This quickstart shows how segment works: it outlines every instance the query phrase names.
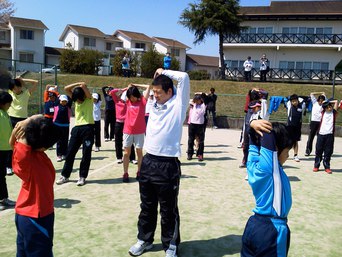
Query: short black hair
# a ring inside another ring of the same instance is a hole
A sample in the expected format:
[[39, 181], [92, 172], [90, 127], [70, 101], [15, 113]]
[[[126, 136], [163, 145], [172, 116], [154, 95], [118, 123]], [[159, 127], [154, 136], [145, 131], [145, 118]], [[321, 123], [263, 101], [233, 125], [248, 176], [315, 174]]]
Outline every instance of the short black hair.
[[325, 96], [323, 95], [319, 95], [317, 99], [317, 101], [323, 100], [324, 101], [325, 100]]
[[202, 94], [195, 94], [194, 98], [193, 99], [194, 102], [198, 100], [200, 100], [203, 104], [204, 100], [202, 96]]
[[277, 149], [278, 153], [278, 157], [280, 155], [283, 150], [289, 148], [290, 150], [293, 146], [295, 142], [293, 140], [290, 134], [288, 126], [282, 123], [276, 122], [272, 122], [272, 126], [275, 137], [275, 142]]
[[14, 87], [14, 86], [21, 87], [22, 87], [22, 84], [20, 80], [18, 79], [11, 79], [11, 80], [9, 84], [9, 89], [12, 91]]
[[11, 103], [13, 100], [12, 96], [7, 92], [3, 91], [1, 92], [0, 93], [0, 105], [4, 105], [8, 103]]
[[85, 100], [85, 94], [84, 90], [80, 87], [75, 87], [72, 92], [72, 101], [75, 102], [78, 100], [83, 101]]
[[29, 144], [33, 150], [37, 150], [38, 149], [43, 148], [47, 149], [53, 146], [59, 139], [61, 134], [59, 129], [56, 125], [55, 126], [51, 120], [46, 118], [42, 116], [34, 119], [30, 120], [25, 129], [25, 135], [27, 142], [28, 146]]
[[161, 86], [163, 91], [164, 91], [166, 94], [171, 87], [172, 90], [172, 95], [174, 95], [173, 81], [167, 76], [162, 74], [158, 76], [153, 80], [152, 85], [157, 86]]
[[290, 101], [294, 100], [298, 100], [298, 98], [299, 98], [297, 94], [292, 94], [290, 97]]
[[136, 86], [132, 86], [128, 88], [126, 94], [127, 99], [130, 99], [131, 96], [133, 96], [137, 98], [141, 98], [141, 94], [139, 90]]

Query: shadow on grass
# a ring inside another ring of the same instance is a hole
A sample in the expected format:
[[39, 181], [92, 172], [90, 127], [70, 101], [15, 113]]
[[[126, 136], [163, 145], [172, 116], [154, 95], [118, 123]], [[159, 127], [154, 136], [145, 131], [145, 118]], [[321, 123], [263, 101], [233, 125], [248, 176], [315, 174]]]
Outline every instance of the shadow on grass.
[[[94, 157], [92, 154], [91, 160], [102, 160], [110, 158], [109, 157], [99, 156]], [[80, 160], [83, 158], [81, 157], [76, 157], [75, 160]]]
[[181, 179], [195, 178], [199, 178], [196, 176], [183, 174], [182, 176], [181, 174]]
[[205, 147], [231, 147], [231, 145], [225, 145], [220, 144], [216, 145], [205, 145]]
[[227, 153], [227, 151], [206, 151], [203, 153], [208, 154], [214, 154]]
[[284, 165], [283, 168], [286, 172], [286, 169], [300, 169], [300, 167], [287, 165]]
[[63, 198], [59, 199], [55, 199], [54, 202], [54, 207], [57, 208], [72, 208], [72, 204], [73, 205], [80, 203], [82, 201], [71, 199], [66, 198]]
[[189, 161], [191, 162], [183, 162], [182, 161], [181, 166], [189, 166], [193, 165], [204, 166], [207, 164], [204, 162], [199, 162], [196, 160], [194, 160], [194, 162]]
[[293, 182], [296, 182], [301, 181], [298, 177], [294, 176], [288, 176], [288, 179]]
[[[102, 184], [106, 185], [111, 184], [120, 184], [124, 183], [122, 181], [122, 177], [120, 177], [118, 178], [101, 179], [97, 180], [87, 180], [86, 183], [89, 184]], [[138, 181], [134, 178], [136, 177], [130, 177], [130, 182], [128, 183], [135, 183]]]
[[226, 157], [206, 157], [205, 155], [204, 160], [205, 161], [216, 161], [231, 160], [236, 160], [236, 158]]

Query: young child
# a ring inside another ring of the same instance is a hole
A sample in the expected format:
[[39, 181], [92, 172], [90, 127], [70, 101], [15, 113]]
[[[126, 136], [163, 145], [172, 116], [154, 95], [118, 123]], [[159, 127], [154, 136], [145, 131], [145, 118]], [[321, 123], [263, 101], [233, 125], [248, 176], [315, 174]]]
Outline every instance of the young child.
[[114, 134], [116, 117], [115, 104], [112, 97], [109, 93], [113, 88], [109, 86], [105, 86], [101, 88], [103, 93], [105, 103], [105, 107], [104, 126], [104, 134], [105, 142], [111, 141], [114, 140]]
[[58, 105], [59, 102], [58, 97], [57, 86], [47, 84], [44, 93], [44, 117], [48, 118], [51, 120], [53, 119], [54, 115], [55, 108], [54, 107]]
[[322, 113], [322, 104], [325, 99], [325, 95], [324, 92], [311, 92], [310, 95], [311, 101], [313, 105], [311, 113], [310, 130], [308, 137], [305, 154], [305, 156], [309, 156], [311, 154], [313, 143], [314, 138], [318, 132], [321, 123]]
[[100, 151], [101, 143], [101, 103], [102, 105], [101, 96], [97, 93], [93, 93], [92, 96], [94, 104], [93, 105], [93, 116], [95, 124], [94, 126], [95, 144], [95, 152], [96, 152]]
[[59, 98], [59, 103], [58, 105], [54, 107], [54, 115], [53, 120], [54, 124], [60, 128], [60, 138], [57, 142], [56, 150], [57, 158], [57, 162], [60, 162], [64, 160], [67, 152], [69, 135], [70, 120], [71, 114], [71, 110], [72, 102], [70, 98], [66, 95], [60, 95]]
[[14, 150], [13, 155], [13, 166], [14, 172], [22, 181], [22, 186], [17, 201], [15, 209], [15, 222], [17, 230], [17, 256], [41, 256], [52, 257], [54, 217], [54, 193], [53, 186], [55, 178], [55, 170], [51, 161], [44, 151], [48, 149], [58, 140], [59, 134], [59, 130], [50, 120], [45, 118], [41, 115], [34, 115], [27, 119], [18, 123], [11, 134], [10, 143]]
[[327, 174], [332, 174], [330, 167], [330, 160], [333, 153], [334, 145], [334, 139], [335, 123], [337, 114], [338, 102], [337, 100], [327, 100], [323, 102], [322, 107], [323, 107], [321, 123], [317, 136], [316, 149], [316, 153], [314, 167], [313, 171], [318, 172], [321, 161], [323, 160], [323, 165]]
[[6, 181], [6, 177], [7, 173], [6, 166], [8, 159], [12, 159], [12, 149], [9, 143], [9, 141], [12, 131], [12, 127], [10, 119], [7, 111], [12, 103], [12, 99], [11, 95], [7, 92], [0, 92], [0, 126], [1, 130], [0, 137], [0, 211], [1, 211], [9, 207], [13, 207], [16, 203], [8, 199], [8, 193]]
[[203, 161], [204, 146], [205, 122], [206, 107], [203, 100], [201, 96], [201, 94], [196, 94], [194, 97], [192, 103], [193, 101], [192, 107], [190, 112], [189, 110], [189, 123], [190, 121], [188, 128], [188, 145], [187, 156], [188, 154], [187, 160], [191, 160], [194, 153], [194, 142], [196, 137], [198, 137], [198, 142], [199, 142], [197, 151], [198, 161]]
[[[136, 174], [136, 178], [138, 179], [140, 170], [143, 152], [142, 152], [144, 141], [145, 134], [146, 130], [145, 113], [145, 108], [149, 94], [149, 85], [132, 84], [128, 87], [126, 95], [127, 99], [127, 104], [126, 119], [124, 123], [123, 134], [123, 145], [124, 149], [123, 162], [123, 170], [124, 168], [123, 181], [125, 183], [129, 182], [129, 176], [128, 172], [129, 164], [129, 157], [131, 153], [131, 148], [133, 144], [135, 147], [138, 160], [138, 170]], [[143, 96], [143, 98], [138, 88], [139, 87], [146, 89]]]
[[92, 95], [84, 82], [76, 82], [78, 83], [71, 84], [65, 87], [65, 92], [75, 103], [75, 125], [72, 129], [69, 143], [64, 165], [61, 174], [61, 176], [56, 183], [58, 185], [68, 182], [73, 168], [75, 157], [81, 145], [82, 145], [82, 159], [80, 163], [79, 174], [79, 178], [76, 184], [77, 186], [81, 186], [85, 185], [88, 174], [91, 161], [92, 148], [94, 141], [94, 130], [93, 107]]
[[302, 116], [304, 112], [305, 108], [305, 102], [295, 94], [291, 95], [289, 100], [286, 104], [288, 120], [287, 118], [287, 124], [294, 141], [294, 159], [296, 162], [300, 162], [300, 160], [298, 156], [298, 143], [301, 139], [301, 138]]
[[282, 167], [288, 156], [289, 151], [293, 145], [293, 140], [287, 128], [284, 124], [274, 122], [272, 124], [265, 120], [252, 120], [250, 124], [250, 144], [247, 164], [248, 180], [254, 194], [256, 205], [252, 212], [256, 213], [248, 219], [242, 238], [241, 257], [254, 256], [287, 256], [290, 243], [290, 231], [287, 224], [287, 217], [291, 207], [292, 203], [291, 189], [289, 180]]

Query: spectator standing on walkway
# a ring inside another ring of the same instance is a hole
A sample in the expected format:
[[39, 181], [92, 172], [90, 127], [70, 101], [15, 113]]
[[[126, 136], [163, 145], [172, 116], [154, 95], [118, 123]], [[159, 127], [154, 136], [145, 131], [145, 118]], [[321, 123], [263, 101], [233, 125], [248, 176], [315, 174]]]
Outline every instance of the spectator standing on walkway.
[[210, 119], [210, 115], [212, 118], [212, 125], [214, 129], [218, 128], [217, 124], [216, 115], [216, 106], [217, 96], [215, 93], [215, 88], [211, 88], [210, 91], [210, 92], [207, 96], [205, 100], [207, 108], [207, 119]]
[[250, 56], [248, 56], [243, 65], [244, 69], [244, 74], [245, 80], [246, 82], [250, 82], [251, 80], [251, 75], [254, 64], [254, 62], [252, 61]]
[[266, 56], [266, 54], [263, 54], [259, 61], [260, 69], [259, 67], [260, 71], [260, 81], [262, 82], [266, 82], [266, 76], [269, 71], [269, 61]]
[[109, 93], [113, 88], [111, 87], [106, 86], [102, 87], [102, 89], [103, 94], [105, 103], [105, 107], [104, 126], [104, 134], [105, 142], [114, 140], [114, 133], [116, 116], [115, 109], [115, 104], [112, 97]]
[[[141, 210], [138, 222], [138, 241], [129, 249], [129, 253], [133, 256], [139, 256], [145, 251], [153, 248], [154, 235], [157, 223], [158, 202], [160, 206], [161, 224], [161, 233], [162, 247], [166, 253], [166, 257], [177, 257], [180, 240], [180, 221], [178, 207], [178, 198], [180, 177], [181, 175], [180, 162], [178, 158], [181, 154], [181, 141], [183, 125], [186, 115], [187, 108], [189, 103], [190, 85], [189, 77], [187, 73], [178, 71], [166, 70], [160, 68], [156, 70], [152, 86], [155, 98], [155, 104], [151, 110], [146, 132], [146, 138], [144, 148], [146, 153], [143, 159], [140, 172], [139, 185], [141, 204], [140, 203]], [[176, 80], [178, 83], [177, 88], [174, 88], [172, 80]]]
[[169, 52], [167, 52], [165, 57], [163, 59], [163, 65], [164, 69], [170, 69], [171, 67], [172, 58], [171, 57]]
[[61, 174], [61, 176], [56, 183], [60, 185], [69, 181], [76, 155], [81, 145], [82, 145], [82, 159], [80, 163], [79, 174], [79, 178], [77, 182], [77, 186], [82, 186], [84, 185], [89, 172], [90, 162], [91, 162], [92, 148], [94, 141], [94, 129], [93, 106], [92, 96], [84, 82], [76, 82], [65, 87], [65, 92], [75, 103], [75, 124], [72, 130], [64, 165]]
[[311, 154], [313, 143], [314, 138], [316, 134], [317, 134], [321, 123], [322, 113], [323, 107], [322, 109], [322, 104], [325, 100], [325, 96], [324, 92], [312, 92], [310, 95], [311, 101], [313, 105], [311, 113], [310, 130], [308, 138], [306, 147], [305, 156], [309, 156]]
[[124, 77], [128, 77], [129, 79], [131, 71], [130, 68], [130, 59], [127, 53], [126, 53], [122, 60], [121, 65], [122, 63], [122, 67], [123, 75]]

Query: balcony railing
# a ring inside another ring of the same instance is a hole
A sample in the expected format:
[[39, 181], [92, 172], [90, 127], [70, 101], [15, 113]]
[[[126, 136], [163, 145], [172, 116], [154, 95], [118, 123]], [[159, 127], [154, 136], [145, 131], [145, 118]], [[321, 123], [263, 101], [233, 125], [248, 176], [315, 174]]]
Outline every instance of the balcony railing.
[[[267, 74], [267, 79], [271, 81], [301, 81], [322, 82], [326, 82], [331, 81], [335, 78], [338, 84], [342, 84], [342, 72], [336, 72], [335, 75], [333, 70], [322, 70], [294, 69], [290, 69], [270, 68], [270, 70]], [[244, 68], [238, 68], [226, 67], [226, 75], [228, 79], [235, 80], [244, 80]], [[259, 80], [260, 76], [260, 71], [257, 69], [252, 69], [252, 80]]]
[[224, 43], [252, 43], [285, 44], [342, 44], [342, 34], [290, 34], [277, 33], [273, 34], [251, 34], [231, 35], [227, 36]]

